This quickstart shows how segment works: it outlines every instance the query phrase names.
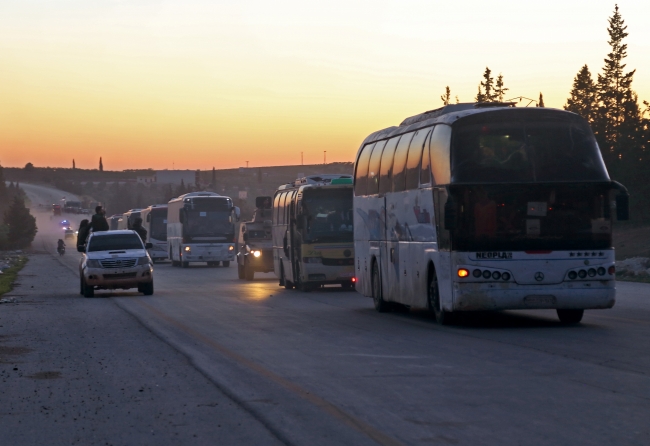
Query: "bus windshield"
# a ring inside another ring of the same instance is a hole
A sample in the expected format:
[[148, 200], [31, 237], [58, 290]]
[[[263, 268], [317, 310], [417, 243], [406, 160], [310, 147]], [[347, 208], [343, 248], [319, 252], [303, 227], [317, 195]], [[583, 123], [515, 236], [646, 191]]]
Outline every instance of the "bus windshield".
[[151, 239], [159, 241], [167, 241], [167, 209], [155, 209], [151, 211], [150, 233], [149, 235]]
[[234, 226], [231, 220], [231, 215], [229, 211], [186, 211], [186, 219], [183, 226], [184, 235], [191, 237], [203, 237], [231, 239], [234, 235]]
[[535, 110], [517, 110], [513, 109], [475, 114], [459, 120], [454, 126], [451, 151], [452, 183], [510, 183], [533, 182], [597, 181], [608, 181], [609, 178], [593, 133], [584, 119], [564, 112]]
[[302, 217], [303, 221], [303, 239], [306, 243], [329, 242], [353, 242], [353, 218], [352, 188], [338, 189], [328, 189], [324, 188], [315, 190], [305, 190], [302, 203], [303, 211]]

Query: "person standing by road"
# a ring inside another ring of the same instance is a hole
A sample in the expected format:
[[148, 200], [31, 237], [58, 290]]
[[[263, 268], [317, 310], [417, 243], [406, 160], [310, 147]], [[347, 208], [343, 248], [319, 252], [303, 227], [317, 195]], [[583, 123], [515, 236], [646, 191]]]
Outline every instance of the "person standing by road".
[[90, 224], [90, 228], [93, 232], [104, 231], [109, 231], [109, 225], [106, 219], [104, 210], [103, 210], [102, 206], [97, 206], [95, 209], [96, 213], [92, 217]]
[[147, 231], [142, 225], [143, 221], [140, 217], [136, 218], [133, 224], [132, 228], [140, 237], [141, 238], [143, 243], [146, 243], [147, 239]]

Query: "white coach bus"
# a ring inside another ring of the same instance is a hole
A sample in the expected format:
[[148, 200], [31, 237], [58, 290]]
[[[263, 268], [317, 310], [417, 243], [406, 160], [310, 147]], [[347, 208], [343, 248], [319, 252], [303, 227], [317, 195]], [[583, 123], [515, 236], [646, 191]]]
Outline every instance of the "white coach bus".
[[167, 239], [167, 217], [168, 207], [166, 204], [160, 205], [152, 205], [142, 210], [140, 214], [143, 221], [143, 226], [147, 231], [147, 239], [143, 242], [152, 244], [152, 248], [148, 250], [150, 256], [153, 262], [164, 260], [168, 258]]
[[615, 304], [615, 270], [612, 243], [612, 212], [621, 220], [628, 219], [628, 196], [625, 187], [610, 180], [595, 139], [587, 122], [575, 113], [545, 108], [515, 108], [510, 104], [454, 104], [405, 119], [399, 126], [377, 131], [366, 138], [356, 155], [354, 189], [355, 271], [358, 291], [373, 298], [377, 311], [388, 311], [394, 303], [433, 310], [439, 323], [451, 323], [458, 312], [511, 309], [556, 309], [561, 322], [579, 323], [585, 309], [610, 308]]
[[239, 217], [239, 208], [234, 206], [231, 198], [210, 192], [192, 192], [171, 200], [168, 204], [167, 223], [167, 241], [169, 256], [173, 266], [189, 267], [190, 262], [207, 262], [208, 266], [218, 266], [222, 263], [224, 267], [228, 267], [235, 258], [235, 222]]

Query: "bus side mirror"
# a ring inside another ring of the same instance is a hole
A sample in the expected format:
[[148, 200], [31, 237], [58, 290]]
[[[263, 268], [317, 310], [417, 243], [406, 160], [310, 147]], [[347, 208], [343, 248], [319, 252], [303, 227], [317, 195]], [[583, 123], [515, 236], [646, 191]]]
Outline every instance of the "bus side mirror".
[[455, 230], [457, 227], [457, 208], [455, 203], [449, 198], [445, 204], [444, 211], [444, 228], [447, 230]]
[[245, 233], [243, 233], [243, 241], [246, 242], [248, 241], [248, 235], [245, 231]]
[[620, 194], [616, 196], [616, 213], [618, 221], [625, 221], [629, 220], [629, 195], [625, 194]]
[[238, 206], [234, 206], [234, 210], [236, 221], [240, 221], [240, 212], [241, 212], [239, 207]]

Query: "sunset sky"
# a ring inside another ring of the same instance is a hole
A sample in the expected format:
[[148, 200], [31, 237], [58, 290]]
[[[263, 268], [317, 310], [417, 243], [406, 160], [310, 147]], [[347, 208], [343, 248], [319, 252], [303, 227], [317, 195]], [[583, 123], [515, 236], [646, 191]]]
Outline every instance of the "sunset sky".
[[[522, 96], [537, 98], [542, 91], [547, 106], [563, 107], [575, 75], [586, 62], [595, 78], [608, 51], [607, 19], [615, 9], [612, 1], [549, 0], [536, 4], [515, 0], [441, 2], [429, 0], [226, 1], [94, 0], [7, 0], [0, 2], [0, 163], [5, 166], [70, 166], [74, 157], [79, 168], [96, 168], [101, 155], [106, 170], [133, 168], [206, 169], [245, 166], [299, 164], [302, 150], [305, 164], [321, 163], [326, 149], [328, 162], [351, 161], [362, 140], [373, 131], [401, 122], [404, 118], [442, 105], [440, 98], [447, 84], [463, 103], [473, 101], [485, 66], [504, 75], [509, 97]], [[637, 69], [633, 85], [641, 100], [650, 100], [650, 3], [627, 0], [618, 3], [629, 31], [627, 67]]]

